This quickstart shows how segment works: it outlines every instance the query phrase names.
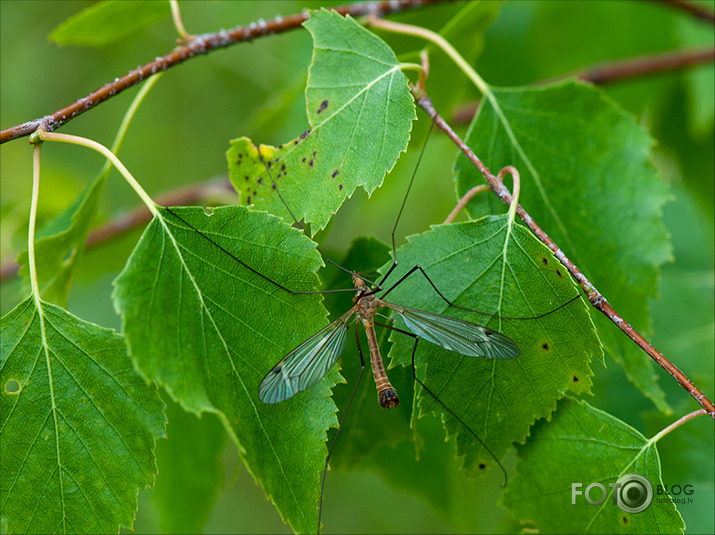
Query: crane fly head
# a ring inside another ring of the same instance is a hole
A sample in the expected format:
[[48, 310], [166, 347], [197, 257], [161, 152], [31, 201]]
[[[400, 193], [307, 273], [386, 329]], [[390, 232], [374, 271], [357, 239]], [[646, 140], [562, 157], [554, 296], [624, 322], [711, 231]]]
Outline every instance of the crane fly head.
[[357, 291], [357, 293], [353, 300], [355, 302], [359, 301], [364, 295], [370, 292], [370, 290], [358, 273], [354, 272], [353, 271], [352, 276], [354, 285]]

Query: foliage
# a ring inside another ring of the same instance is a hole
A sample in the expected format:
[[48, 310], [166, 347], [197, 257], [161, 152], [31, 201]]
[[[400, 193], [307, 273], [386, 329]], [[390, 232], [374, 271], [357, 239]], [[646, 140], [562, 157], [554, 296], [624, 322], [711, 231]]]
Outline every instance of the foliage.
[[3, 516], [12, 531], [36, 533], [60, 531], [107, 532], [116, 531], [118, 525], [131, 527], [136, 506], [137, 490], [152, 484], [156, 473], [155, 440], [164, 435], [165, 415], [155, 386], [147, 384], [134, 369], [121, 337], [112, 331], [80, 320], [58, 307], [27, 298], [1, 320], [0, 335], [2, 342], [0, 381], [3, 386], [1, 428]]
[[[713, 448], [705, 417], [676, 429], [662, 442], [650, 437], [698, 405], [583, 299], [570, 301], [580, 290], [556, 258], [490, 194], [478, 194], [459, 223], [438, 225], [455, 201], [483, 178], [446, 140], [432, 132], [404, 210], [400, 207], [430, 122], [417, 114], [407, 80], [423, 41], [370, 30], [349, 17], [317, 9], [300, 30], [189, 61], [161, 81], [136, 117], [121, 158], [151, 193], [227, 171], [239, 198], [205, 198], [220, 208], [160, 207], [142, 233], [81, 254], [96, 215], [109, 219], [135, 199], [102, 174], [85, 188], [98, 163], [75, 148], [43, 144], [40, 221], [45, 224], [35, 247], [40, 296], [3, 297], [1, 364], [2, 525], [9, 532], [116, 532], [121, 526], [143, 532], [281, 531], [315, 532], [326, 453], [349, 401], [350, 410], [332, 451], [322, 518], [325, 531], [516, 531], [520, 522], [544, 532], [711, 532], [712, 522], [697, 512], [712, 494], [713, 479], [702, 475], [713, 461], [696, 454]], [[712, 398], [712, 297], [712, 253], [711, 184], [689, 169], [712, 170], [712, 122], [697, 112], [711, 112], [713, 88], [699, 70], [604, 90], [573, 80], [532, 87], [526, 85], [608, 57], [567, 31], [580, 27], [587, 36], [594, 17], [604, 17], [614, 33], [598, 37], [623, 56], [701, 41], [713, 33], [686, 31], [696, 22], [670, 8], [637, 3], [587, 3], [588, 22], [569, 4], [543, 2], [502, 6], [492, 3], [447, 4], [396, 14], [394, 18], [441, 32], [488, 81], [510, 87], [489, 87], [464, 139], [493, 173], [510, 164], [521, 171], [520, 203], [629, 321], [649, 336], [654, 325], [669, 356]], [[508, 335], [520, 347], [520, 358], [504, 361], [463, 357], [421, 340], [415, 348], [416, 373], [447, 408], [413, 383], [411, 363], [415, 342], [399, 319], [376, 319], [395, 328], [378, 330], [379, 343], [402, 404], [389, 412], [378, 407], [369, 368], [352, 396], [360, 361], [353, 335], [338, 366], [313, 388], [275, 406], [258, 400], [258, 383], [279, 359], [352, 305], [352, 292], [321, 295], [299, 293], [352, 287], [350, 276], [322, 260], [316, 242], [329, 257], [377, 282], [399, 261], [382, 285], [387, 289], [418, 264], [455, 308], [448, 305], [418, 270], [389, 292], [388, 302], [469, 320]], [[96, 65], [97, 85], [110, 79], [172, 42], [167, 5], [106, 1], [70, 17], [51, 34], [58, 43], [102, 47], [86, 52], [86, 73]], [[654, 485], [696, 483], [695, 504], [655, 503], [644, 513], [629, 514], [612, 505], [571, 504], [571, 483], [612, 482], [628, 471], [645, 474]], [[303, 4], [232, 3], [198, 6], [180, 3], [186, 25], [218, 28], [301, 11]], [[464, 74], [432, 44], [426, 89], [444, 117], [478, 93]], [[85, 115], [91, 138], [101, 139], [116, 130], [110, 103]], [[231, 476], [223, 437], [256, 482], [222, 489]], [[3, 201], [3, 237], [26, 221], [9, 201]], [[10, 99], [35, 98], [47, 111], [47, 85], [37, 94], [3, 91], [3, 112]], [[473, 431], [505, 466], [510, 480], [502, 494], [495, 460], [471, 435]], [[3, 193], [24, 207], [29, 193], [3, 179]], [[87, 93], [87, 82], [79, 76], [61, 97], [69, 101]], [[539, 35], [534, 48], [512, 46], [532, 31]], [[361, 488], [357, 468], [381, 475]], [[661, 147], [674, 128], [689, 134]], [[20, 254], [21, 276], [28, 282], [27, 253]], [[634, 17], [641, 22], [638, 31], [620, 32]], [[35, 114], [19, 104], [19, 123]], [[279, 514], [262, 510], [265, 493]], [[548, 37], [571, 45], [551, 51]], [[28, 8], [13, 7], [2, 26]], [[295, 228], [293, 216], [307, 225], [306, 234]], [[652, 301], [661, 288], [668, 306]], [[671, 180], [678, 166], [686, 170], [679, 181]], [[456, 157], [454, 182], [448, 172]], [[239, 507], [241, 518], [226, 516]]]

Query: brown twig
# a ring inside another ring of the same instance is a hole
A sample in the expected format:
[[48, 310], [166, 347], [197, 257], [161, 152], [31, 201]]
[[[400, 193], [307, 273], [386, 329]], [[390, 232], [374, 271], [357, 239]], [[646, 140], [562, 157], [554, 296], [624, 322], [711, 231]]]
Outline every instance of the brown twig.
[[[157, 198], [157, 203], [164, 206], [179, 206], [192, 204], [220, 193], [236, 192], [226, 178], [188, 186], [167, 193]], [[142, 205], [98, 227], [89, 234], [86, 244], [87, 248], [93, 247], [113, 238], [129, 230], [147, 222], [151, 219], [151, 214], [146, 206]], [[3, 262], [0, 266], [0, 282], [16, 275], [20, 266], [13, 260]]]
[[709, 22], [715, 24], [715, 13], [694, 2], [690, 2], [681, 0], [659, 0], [662, 2], [671, 6], [685, 11], [695, 16], [696, 17]]
[[[554, 78], [537, 82], [540, 85], [560, 81], [574, 76], [589, 82], [602, 85], [638, 76], [648, 75], [671, 70], [675, 70], [715, 61], [715, 48], [710, 49], [678, 52], [644, 56], [600, 64]], [[479, 102], [470, 102], [456, 108], [453, 114], [453, 121], [457, 124], [461, 124], [471, 121], [477, 110]]]
[[[715, 420], [715, 405], [696, 387], [694, 383], [654, 347], [616, 312], [586, 277], [570, 260], [564, 253], [535, 222], [527, 212], [519, 205], [515, 210], [522, 220], [542, 242], [553, 252], [556, 257], [580, 284], [592, 305], [605, 315], [675, 379], [708, 413]], [[512, 197], [507, 188], [488, 169], [436, 111], [428, 97], [423, 96], [417, 98], [417, 102], [446, 134], [479, 170], [488, 182], [494, 192], [505, 204], [510, 205]]]
[[[301, 13], [266, 21], [260, 20], [243, 27], [197, 36], [188, 44], [148, 63], [107, 84], [69, 105], [49, 115], [5, 129], [0, 132], [0, 144], [5, 142], [32, 134], [40, 127], [50, 133], [86, 111], [132, 87], [155, 74], [166, 70], [198, 55], [204, 55], [211, 51], [267, 35], [283, 32], [297, 28], [309, 18], [308, 10]], [[446, 0], [393, 0], [352, 4], [332, 8], [342, 15], [362, 16], [368, 14], [387, 14]]]
[[715, 48], [677, 52], [653, 55], [642, 56], [626, 60], [607, 63], [595, 66], [583, 71], [577, 72], [571, 75], [560, 77], [560, 79], [575, 75], [583, 80], [598, 84], [608, 83], [613, 81], [622, 80], [645, 74], [653, 74], [669, 70], [679, 69], [699, 64], [715, 62]]

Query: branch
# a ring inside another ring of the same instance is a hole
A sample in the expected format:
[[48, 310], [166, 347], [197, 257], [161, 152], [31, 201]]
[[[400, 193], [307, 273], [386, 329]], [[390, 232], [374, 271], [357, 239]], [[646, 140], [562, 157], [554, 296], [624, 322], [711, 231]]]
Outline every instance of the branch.
[[[715, 420], [715, 405], [696, 387], [694, 383], [654, 347], [639, 333], [620, 316], [616, 312], [586, 277], [566, 256], [563, 252], [536, 223], [526, 211], [519, 205], [515, 210], [522, 220], [547, 247], [553, 252], [556, 257], [578, 282], [586, 293], [591, 304], [605, 315], [675, 379], [707, 412]], [[488, 182], [494, 192], [505, 204], [510, 205], [512, 197], [508, 190], [489, 170], [442, 118], [435, 110], [429, 97], [423, 96], [416, 96], [417, 102], [478, 169]]]
[[[107, 84], [69, 105], [49, 115], [0, 131], [0, 144], [32, 134], [39, 128], [52, 132], [76, 117], [139, 83], [155, 74], [166, 70], [196, 56], [204, 55], [211, 51], [271, 34], [280, 33], [300, 27], [309, 17], [309, 12], [306, 10], [301, 13], [283, 17], [277, 16], [274, 20], [253, 22], [247, 26], [196, 36], [190, 43], [148, 63]], [[392, 0], [360, 3], [336, 7], [332, 9], [342, 15], [360, 16], [370, 14], [387, 14], [446, 0]]]
[[715, 47], [703, 50], [698, 50], [642, 56], [621, 61], [600, 64], [585, 70], [558, 78], [561, 79], [574, 75], [583, 80], [598, 84], [602, 84], [630, 78], [644, 74], [652, 74], [669, 70], [680, 69], [694, 65], [715, 62]]
[[[601, 85], [639, 76], [680, 69], [700, 64], [711, 63], [715, 60], [715, 47], [711, 49], [664, 53], [665, 54], [648, 55], [611, 62], [605, 62], [547, 80], [537, 82], [538, 85], [552, 83], [575, 76], [582, 80]], [[456, 108], [453, 114], [453, 121], [458, 124], [471, 121], [478, 108], [479, 102], [471, 102]]]
[[[219, 179], [187, 186], [167, 193], [157, 198], [157, 203], [163, 206], [178, 206], [194, 204], [203, 199], [210, 198], [218, 194], [231, 193], [236, 194], [228, 179]], [[126, 213], [121, 215], [98, 227], [89, 234], [86, 244], [86, 248], [91, 248], [126, 232], [151, 220], [151, 212], [144, 206], [140, 206]], [[3, 262], [0, 266], [0, 282], [17, 275], [20, 265], [13, 260]]]
[[685, 11], [696, 17], [711, 23], [715, 24], [715, 13], [701, 6], [694, 2], [689, 2], [681, 0], [659, 0], [662, 2], [671, 6]]

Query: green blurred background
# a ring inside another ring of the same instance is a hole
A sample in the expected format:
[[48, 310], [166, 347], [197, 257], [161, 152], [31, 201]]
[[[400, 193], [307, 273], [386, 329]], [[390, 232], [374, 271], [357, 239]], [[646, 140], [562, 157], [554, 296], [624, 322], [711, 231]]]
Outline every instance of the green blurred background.
[[[307, 31], [296, 30], [201, 56], [170, 70], [152, 91], [133, 122], [119, 157], [152, 196], [225, 175], [228, 139], [244, 135], [276, 146], [306, 129], [303, 92], [313, 44]], [[654, 342], [712, 398], [713, 390], [713, 95], [713, 65], [608, 84], [605, 92], [636, 116], [656, 140], [654, 163], [671, 188], [673, 199], [662, 215], [673, 239], [675, 261], [663, 267], [660, 297], [653, 295]], [[477, 70], [490, 83], [501, 86], [528, 85], [606, 61], [713, 44], [713, 27], [661, 2], [556, 2], [491, 3], [480, 20], [487, 28], [482, 37], [478, 26], [454, 42], [459, 50], [476, 59]], [[61, 47], [46, 38], [57, 25], [93, 2], [38, 1], [26, 2], [0, 0], [0, 118], [2, 129], [53, 112], [128, 71], [172, 50], [177, 37], [169, 17], [115, 44], [99, 48]], [[458, 472], [451, 441], [439, 451], [422, 452], [421, 468], [441, 497], [412, 495], [400, 486], [400, 460], [415, 455], [412, 443], [374, 452], [394, 460], [394, 470], [387, 475], [371, 470], [370, 456], [352, 470], [332, 470], [328, 475], [323, 519], [326, 533], [515, 532], [520, 527], [498, 503], [500, 490], [498, 473], [478, 481], [465, 481]], [[238, 459], [234, 444], [224, 438], [217, 418], [206, 414], [200, 422], [170, 406], [169, 436], [192, 430], [226, 442], [222, 464], [205, 467], [222, 473], [223, 482], [214, 509], [206, 509], [208, 533], [290, 532]], [[388, 243], [395, 217], [429, 124], [420, 113], [409, 151], [370, 199], [358, 190], [319, 237], [324, 249], [339, 259], [356, 236], [373, 235]], [[659, 442], [664, 477], [697, 484], [696, 504], [679, 508], [691, 533], [713, 533], [713, 427], [710, 419], [698, 418]], [[624, 377], [619, 367], [610, 360], [606, 369], [594, 362], [594, 395], [586, 401], [613, 414], [649, 436], [697, 405], [659, 368], [660, 382], [676, 415], [662, 416]], [[85, 253], [70, 299], [69, 310], [83, 319], [119, 329], [120, 323], [110, 301], [111, 285], [141, 233], [141, 227]], [[456, 202], [451, 170], [456, 152], [442, 135], [432, 135], [398, 232], [398, 242], [443, 220]], [[25, 245], [31, 183], [31, 150], [25, 138], [0, 146], [1, 261], [11, 260]], [[57, 144], [43, 148], [39, 219], [46, 222], [73, 202], [104, 164], [98, 155], [74, 146]], [[190, 33], [211, 32], [335, 2], [181, 2], [184, 24]], [[78, 118], [60, 130], [110, 144], [136, 87]], [[453, 71], [439, 71], [446, 63], [433, 53], [431, 88], [437, 109], [449, 118], [455, 106], [478, 97]], [[97, 224], [140, 205], [133, 192], [114, 171], [103, 199]], [[171, 528], [156, 505], [167, 498], [145, 490], [141, 494], [135, 532], [152, 533]], [[439, 30], [465, 3], [428, 7], [390, 18]], [[3, 282], [0, 305], [4, 315], [24, 293], [17, 278]], [[382, 35], [405, 61], [414, 61], [419, 40]], [[427, 421], [420, 433], [441, 434], [439, 423]], [[515, 458], [512, 452], [504, 463], [513, 474]], [[159, 446], [160, 470], [162, 455], [170, 455], [163, 441]]]

